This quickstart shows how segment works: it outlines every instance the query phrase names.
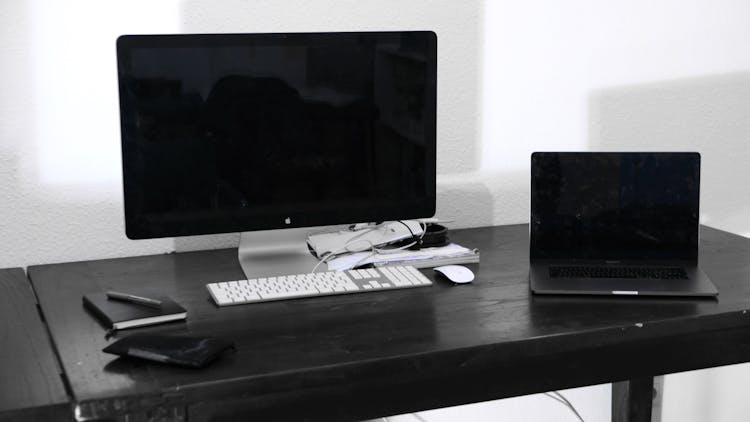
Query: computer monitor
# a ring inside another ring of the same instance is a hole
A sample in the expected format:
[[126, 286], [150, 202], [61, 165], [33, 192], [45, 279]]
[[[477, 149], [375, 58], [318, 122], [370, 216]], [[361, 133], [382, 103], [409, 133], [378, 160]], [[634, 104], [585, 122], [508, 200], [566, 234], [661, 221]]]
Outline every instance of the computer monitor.
[[[254, 231], [430, 217], [435, 212], [436, 120], [436, 35], [426, 31], [398, 32], [138, 35], [122, 35], [117, 42], [125, 219], [126, 235], [138, 239], [233, 232], [243, 232], [242, 243]], [[284, 236], [279, 231], [258, 233], [250, 248], [261, 254], [282, 255], [280, 244], [297, 244], [296, 250], [308, 254], [297, 232], [271, 247], [269, 237]]]

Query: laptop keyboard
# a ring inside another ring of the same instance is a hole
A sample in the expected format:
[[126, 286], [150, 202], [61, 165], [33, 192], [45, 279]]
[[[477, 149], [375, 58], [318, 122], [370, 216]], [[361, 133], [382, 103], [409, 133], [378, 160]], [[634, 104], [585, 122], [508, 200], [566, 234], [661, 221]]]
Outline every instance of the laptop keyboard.
[[684, 269], [677, 267], [623, 267], [601, 266], [553, 266], [549, 268], [549, 274], [551, 278], [617, 278], [640, 279], [655, 279], [664, 280], [687, 279], [687, 274]]

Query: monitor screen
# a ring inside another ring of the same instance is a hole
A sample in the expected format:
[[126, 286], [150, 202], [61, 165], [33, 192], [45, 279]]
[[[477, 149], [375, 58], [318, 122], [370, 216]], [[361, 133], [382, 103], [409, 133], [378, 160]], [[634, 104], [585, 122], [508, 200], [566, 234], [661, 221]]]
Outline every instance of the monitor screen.
[[435, 207], [436, 91], [436, 37], [433, 32], [136, 35], [121, 36], [117, 43], [126, 234], [135, 239], [391, 220], [433, 216]]
[[699, 217], [700, 155], [696, 153], [662, 152], [625, 153], [611, 152], [539, 152], [531, 155], [531, 258], [536, 259], [655, 260], [676, 259], [697, 260]]

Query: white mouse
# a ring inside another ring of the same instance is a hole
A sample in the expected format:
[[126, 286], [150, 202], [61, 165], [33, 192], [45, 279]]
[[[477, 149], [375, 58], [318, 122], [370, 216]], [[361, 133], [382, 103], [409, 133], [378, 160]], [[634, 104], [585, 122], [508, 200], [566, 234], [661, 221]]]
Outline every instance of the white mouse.
[[468, 268], [463, 266], [457, 265], [446, 265], [433, 268], [435, 271], [439, 272], [451, 281], [460, 284], [467, 283], [471, 282], [474, 278], [474, 273]]

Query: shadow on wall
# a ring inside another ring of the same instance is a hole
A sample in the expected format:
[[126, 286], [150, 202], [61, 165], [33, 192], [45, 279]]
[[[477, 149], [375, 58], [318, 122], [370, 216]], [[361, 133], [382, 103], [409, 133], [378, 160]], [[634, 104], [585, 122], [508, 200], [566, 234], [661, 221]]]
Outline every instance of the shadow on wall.
[[225, 233], [227, 234], [192, 236], [178, 237], [174, 238], [174, 248], [175, 252], [181, 252], [212, 249], [235, 248], [238, 246], [240, 238], [240, 233]]
[[453, 221], [447, 225], [451, 228], [478, 227], [490, 225], [528, 223], [529, 219], [529, 176], [528, 172], [517, 171], [513, 172], [490, 171], [482, 171], [437, 177], [437, 209], [436, 216], [441, 219]]
[[481, 226], [491, 225], [493, 218], [493, 197], [487, 186], [483, 183], [481, 178], [475, 177], [462, 177], [457, 180], [453, 178], [449, 180], [442, 180], [438, 181], [436, 204], [436, 217], [447, 222], [443, 223], [450, 228]]
[[604, 89], [592, 93], [589, 98], [589, 143], [592, 150], [698, 151], [702, 155], [701, 188], [701, 223], [750, 237], [750, 134], [750, 72], [728, 74]]
[[[483, 27], [481, 18], [484, 0], [471, 0], [462, 2], [422, 0], [406, 2], [398, 0], [364, 0], [353, 2], [292, 0], [281, 2], [262, 0], [229, 0], [218, 2], [208, 0], [183, 0], [180, 4], [181, 33], [262, 32], [373, 31], [404, 30], [434, 30], [438, 36], [438, 120], [437, 171], [439, 175], [470, 174], [478, 168], [481, 145], [479, 133], [480, 77]], [[467, 186], [458, 187], [452, 182], [438, 186], [438, 207], [463, 227], [491, 224], [493, 220], [492, 194], [486, 188], [484, 183], [469, 177]], [[199, 236], [174, 239], [175, 251], [180, 251], [237, 246], [238, 234]]]

